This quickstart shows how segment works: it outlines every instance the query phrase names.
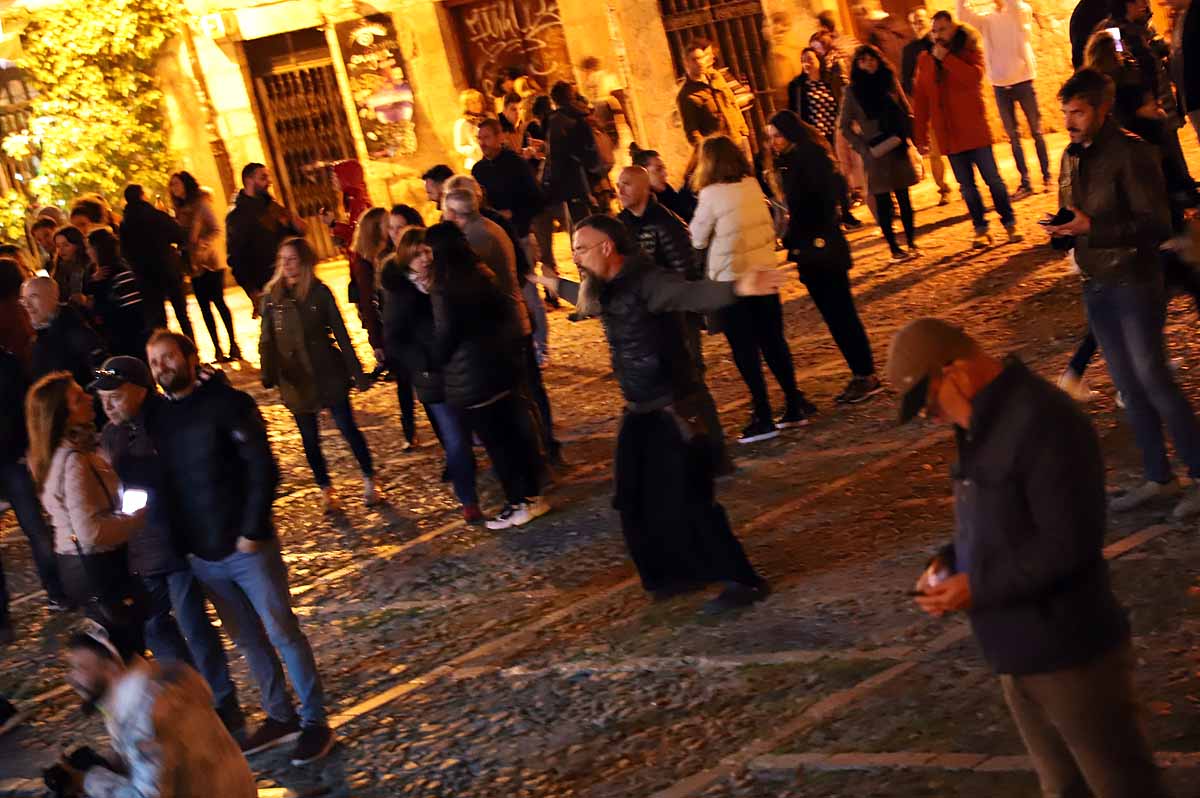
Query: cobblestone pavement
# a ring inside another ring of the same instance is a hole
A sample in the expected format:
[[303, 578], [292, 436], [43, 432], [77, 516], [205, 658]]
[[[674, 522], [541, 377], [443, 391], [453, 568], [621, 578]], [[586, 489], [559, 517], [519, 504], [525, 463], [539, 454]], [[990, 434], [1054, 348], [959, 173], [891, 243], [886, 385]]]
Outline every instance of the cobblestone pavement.
[[[597, 323], [570, 324], [562, 312], [551, 314], [552, 358], [545, 375], [571, 468], [550, 497], [556, 511], [521, 531], [499, 534], [461, 526], [450, 490], [436, 481], [442, 463], [435, 444], [402, 455], [394, 391], [386, 382], [353, 397], [389, 502], [370, 511], [358, 504], [354, 461], [329, 423], [323, 433], [332, 473], [348, 504], [343, 518], [323, 519], [293, 423], [274, 393], [260, 389], [253, 362], [231, 370], [232, 379], [260, 401], [284, 475], [276, 510], [298, 610], [316, 650], [341, 743], [330, 759], [295, 769], [279, 754], [254, 758], [263, 796], [647, 797], [1032, 796], [1037, 788], [998, 692], [961, 620], [928, 620], [904, 596], [930, 549], [948, 536], [950, 438], [929, 426], [895, 427], [893, 396], [842, 409], [831, 401], [849, 376], [811, 301], [795, 281], [784, 289], [787, 328], [801, 384], [823, 411], [810, 426], [735, 452], [741, 470], [719, 490], [750, 555], [776, 588], [769, 600], [740, 614], [713, 619], [697, 614], [705, 594], [651, 605], [637, 584], [609, 503], [610, 460], [620, 404]], [[1016, 205], [1025, 242], [972, 253], [962, 202], [940, 209], [927, 183], [915, 192], [924, 257], [892, 265], [876, 228], [854, 233], [854, 289], [878, 356], [895, 328], [917, 315], [936, 314], [970, 327], [994, 352], [1016, 351], [1044, 375], [1056, 379], [1084, 326], [1076, 275], [1044, 242], [1036, 221], [1056, 200], [1041, 194]], [[1165, 506], [1113, 519], [1110, 537], [1117, 590], [1132, 614], [1149, 730], [1179, 795], [1193, 795], [1200, 748], [1195, 709], [1200, 699], [1195, 578], [1200, 552], [1194, 527], [1170, 524]], [[30, 713], [25, 726], [0, 740], [0, 793], [39, 794], [28, 780], [60, 750], [99, 735], [99, 721], [83, 719], [63, 684], [55, 641], [71, 619], [48, 617], [38, 596], [26, 546], [10, 515], [0, 521], [0, 547], [14, 597], [18, 642], [0, 652], [0, 689]], [[1134, 480], [1138, 461], [1101, 365], [1089, 374], [1101, 395], [1087, 407], [1101, 432], [1113, 486]], [[705, 341], [710, 385], [731, 434], [745, 422], [749, 405], [722, 338]], [[1169, 342], [1185, 388], [1200, 403], [1194, 307], [1177, 300], [1170, 310]], [[257, 336], [243, 296], [230, 292], [243, 350], [253, 353]], [[247, 709], [258, 702], [240, 656], [232, 661]], [[330, 265], [321, 274], [344, 300], [346, 270]], [[353, 311], [344, 308], [361, 357], [372, 360]], [[482, 475], [484, 502], [497, 504], [496, 484]], [[422, 418], [422, 439], [434, 440]]]

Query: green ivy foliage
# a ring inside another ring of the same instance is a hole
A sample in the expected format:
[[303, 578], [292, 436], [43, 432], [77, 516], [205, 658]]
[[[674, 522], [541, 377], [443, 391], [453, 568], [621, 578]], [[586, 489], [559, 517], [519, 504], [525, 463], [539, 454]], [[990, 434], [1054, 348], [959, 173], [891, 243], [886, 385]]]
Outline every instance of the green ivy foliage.
[[40, 160], [37, 176], [29, 184], [34, 196], [43, 202], [65, 203], [85, 192], [96, 192], [115, 202], [126, 184], [134, 181], [158, 190], [165, 186], [171, 169], [162, 92], [155, 79], [155, 63], [166, 42], [180, 29], [179, 3], [173, 0], [111, 0], [100, 7], [86, 3], [56, 3], [25, 12], [21, 65], [37, 95], [32, 99], [29, 135], [16, 134], [5, 139], [4, 150], [16, 155], [23, 146]]

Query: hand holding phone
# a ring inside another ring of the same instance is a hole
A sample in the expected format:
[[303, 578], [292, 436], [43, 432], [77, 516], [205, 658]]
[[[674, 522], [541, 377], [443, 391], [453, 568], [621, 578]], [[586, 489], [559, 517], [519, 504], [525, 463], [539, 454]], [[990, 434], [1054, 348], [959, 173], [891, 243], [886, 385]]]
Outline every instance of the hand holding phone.
[[148, 495], [145, 490], [136, 488], [124, 488], [121, 492], [121, 513], [127, 515], [134, 515], [145, 508], [148, 500]]

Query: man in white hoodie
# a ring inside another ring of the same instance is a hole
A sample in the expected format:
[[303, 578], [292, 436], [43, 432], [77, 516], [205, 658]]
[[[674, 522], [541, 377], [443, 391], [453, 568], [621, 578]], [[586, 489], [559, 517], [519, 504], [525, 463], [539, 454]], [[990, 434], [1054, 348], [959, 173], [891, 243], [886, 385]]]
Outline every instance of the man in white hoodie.
[[994, 0], [994, 11], [979, 13], [971, 9], [968, 0], [957, 0], [957, 12], [960, 20], [978, 29], [982, 35], [989, 76], [1004, 129], [1010, 141], [1015, 162], [1020, 174], [1021, 185], [1012, 195], [1013, 201], [1032, 195], [1033, 187], [1021, 141], [1015, 106], [1020, 105], [1028, 123], [1035, 146], [1041, 171], [1044, 191], [1052, 187], [1047, 147], [1040, 128], [1040, 114], [1034, 85], [1036, 62], [1031, 42], [1033, 16], [1031, 6], [1023, 0]]

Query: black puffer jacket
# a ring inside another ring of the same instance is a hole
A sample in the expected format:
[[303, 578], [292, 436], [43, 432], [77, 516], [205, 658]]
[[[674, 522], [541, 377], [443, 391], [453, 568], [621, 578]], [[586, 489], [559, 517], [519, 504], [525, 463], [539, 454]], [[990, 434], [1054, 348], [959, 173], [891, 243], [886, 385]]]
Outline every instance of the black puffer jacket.
[[272, 275], [279, 244], [288, 237], [299, 235], [288, 210], [267, 195], [249, 196], [244, 190], [239, 192], [234, 207], [226, 216], [227, 261], [238, 284], [247, 290], [261, 291]]
[[658, 268], [642, 254], [626, 258], [622, 271], [600, 289], [601, 318], [610, 348], [612, 366], [626, 402], [640, 404], [687, 397], [702, 386], [701, 378], [688, 348], [682, 311], [708, 312], [732, 303], [735, 298], [732, 281], [720, 283], [708, 280], [688, 281], [680, 274]]
[[556, 109], [548, 118], [546, 132], [547, 156], [543, 167], [542, 182], [543, 193], [549, 202], [560, 202], [583, 199], [590, 195], [591, 189], [589, 174], [598, 168], [600, 160], [594, 134], [586, 118], [587, 113], [579, 109], [569, 107]]
[[140, 412], [128, 422], [106, 424], [101, 434], [101, 447], [120, 479], [122, 486], [145, 490], [148, 495], [145, 525], [131, 536], [128, 546], [129, 570], [138, 576], [154, 576], [185, 569], [189, 566], [176, 548], [171, 532], [171, 517], [165, 487], [161, 460], [146, 425], [147, 419], [166, 401], [154, 392], [148, 392]]
[[94, 378], [94, 368], [100, 365], [107, 355], [101, 338], [72, 306], [60, 305], [58, 314], [48, 327], [39, 330], [32, 347], [31, 366], [31, 379], [36, 380], [50, 372], [62, 370], [69, 371], [80, 386], [88, 386]]
[[445, 387], [442, 369], [435, 356], [435, 333], [432, 298], [415, 285], [403, 269], [390, 259], [384, 266], [380, 278], [384, 349], [389, 362], [399, 364], [410, 377], [419, 399], [426, 404], [437, 404], [445, 401]]
[[691, 244], [689, 230], [684, 221], [661, 204], [652, 194], [642, 216], [637, 216], [627, 209], [618, 214], [618, 218], [627, 228], [638, 243], [643, 253], [661, 268], [682, 274], [688, 280], [701, 279], [704, 275], [704, 267]]
[[459, 282], [445, 290], [435, 290], [431, 297], [435, 334], [434, 348], [435, 362], [442, 365], [446, 402], [455, 407], [468, 407], [485, 402], [515, 386], [515, 356], [512, 350], [512, 337], [500, 331], [512, 330], [514, 323], [510, 302], [494, 281], [490, 272], [481, 263], [472, 280]]
[[275, 538], [272, 504], [279, 477], [263, 419], [252, 397], [233, 388], [219, 372], [185, 398], [163, 402], [147, 420], [151, 436], [160, 455], [173, 532], [179, 549], [212, 562], [234, 554], [238, 536], [261, 541]]
[[1091, 219], [1091, 233], [1076, 237], [1075, 259], [1085, 278], [1105, 283], [1140, 282], [1156, 279], [1161, 273], [1157, 254], [1158, 246], [1171, 234], [1170, 213], [1166, 187], [1158, 154], [1151, 145], [1124, 131], [1110, 118], [1104, 123], [1089, 147], [1070, 145], [1063, 153], [1059, 179], [1059, 206], [1078, 208]]
[[143, 200], [127, 203], [120, 227], [122, 255], [132, 268], [143, 288], [153, 296], [158, 296], [170, 286], [177, 284], [182, 279], [182, 260], [180, 252], [187, 244], [188, 235], [170, 215]]

